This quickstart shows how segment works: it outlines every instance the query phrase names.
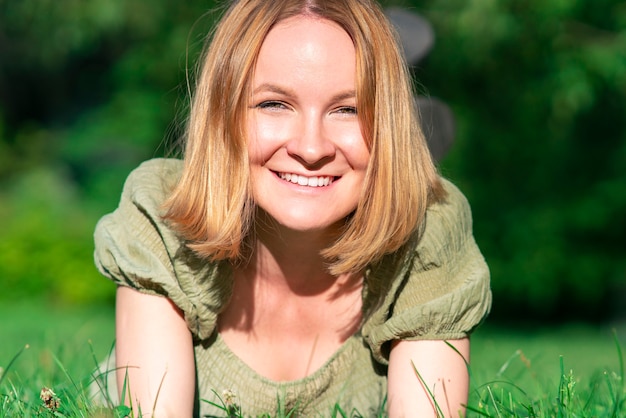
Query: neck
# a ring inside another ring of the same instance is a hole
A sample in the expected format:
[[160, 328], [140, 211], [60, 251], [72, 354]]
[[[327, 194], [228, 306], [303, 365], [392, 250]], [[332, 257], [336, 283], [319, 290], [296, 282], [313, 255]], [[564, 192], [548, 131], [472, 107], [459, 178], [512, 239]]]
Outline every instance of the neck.
[[302, 295], [310, 295], [319, 294], [332, 289], [346, 281], [351, 281], [355, 275], [347, 275], [339, 277], [332, 276], [328, 271], [327, 267], [328, 263], [320, 254], [323, 249], [328, 247], [336, 239], [337, 233], [328, 230], [320, 231], [296, 231], [284, 228], [274, 222], [257, 222], [256, 240], [253, 253], [249, 263], [244, 269], [249, 277], [253, 276], [262, 280], [268, 284], [283, 286], [285, 290]]

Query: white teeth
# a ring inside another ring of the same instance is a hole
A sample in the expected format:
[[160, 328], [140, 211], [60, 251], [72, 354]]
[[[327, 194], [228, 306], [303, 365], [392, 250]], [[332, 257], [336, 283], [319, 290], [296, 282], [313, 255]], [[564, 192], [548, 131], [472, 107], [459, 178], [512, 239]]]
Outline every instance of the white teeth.
[[332, 182], [333, 178], [328, 176], [314, 177], [309, 177], [301, 176], [296, 174], [288, 173], [278, 173], [280, 178], [286, 181], [303, 186], [316, 187], [320, 187], [327, 186]]

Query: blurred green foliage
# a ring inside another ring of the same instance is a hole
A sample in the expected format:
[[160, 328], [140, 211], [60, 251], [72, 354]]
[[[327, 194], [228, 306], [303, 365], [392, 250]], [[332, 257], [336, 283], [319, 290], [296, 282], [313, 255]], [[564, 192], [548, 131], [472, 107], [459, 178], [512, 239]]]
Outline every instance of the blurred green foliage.
[[[626, 2], [613, 0], [422, 0], [384, 3], [412, 8], [430, 19], [438, 36], [434, 51], [414, 70], [422, 93], [440, 97], [453, 108], [457, 121], [457, 141], [440, 166], [444, 175], [455, 181], [468, 196], [474, 211], [476, 237], [493, 271], [494, 316], [529, 319], [574, 317], [605, 319], [617, 314], [626, 301]], [[44, 297], [65, 302], [91, 303], [111, 300], [113, 287], [99, 276], [92, 264], [92, 231], [98, 217], [115, 208], [125, 175], [142, 160], [164, 154], [180, 135], [188, 97], [187, 80], [215, 17], [214, 2], [115, 0], [0, 0], [0, 279], [4, 285], [0, 299]]]
[[428, 2], [425, 6], [439, 35], [439, 41], [428, 62], [418, 73], [423, 84], [432, 92], [452, 102], [459, 124], [458, 141], [442, 168], [462, 186], [473, 205], [476, 235], [491, 267], [496, 298], [495, 311], [523, 317], [529, 310], [536, 316], [607, 317], [626, 304], [626, 88], [626, 3], [615, 1], [540, 1], [453, 0]]
[[136, 0], [51, 1], [41, 0], [0, 1], [0, 216], [3, 226], [0, 231], [0, 276], [5, 287], [0, 299], [41, 297], [61, 302], [86, 303], [111, 300], [114, 287], [100, 278], [93, 265], [92, 232], [98, 217], [115, 208], [126, 174], [142, 160], [162, 154], [178, 129], [173, 120], [177, 109], [184, 111], [186, 72], [198, 56], [214, 17], [206, 11], [215, 6], [210, 2], [197, 2], [192, 6], [174, 1], [161, 1], [158, 5]]

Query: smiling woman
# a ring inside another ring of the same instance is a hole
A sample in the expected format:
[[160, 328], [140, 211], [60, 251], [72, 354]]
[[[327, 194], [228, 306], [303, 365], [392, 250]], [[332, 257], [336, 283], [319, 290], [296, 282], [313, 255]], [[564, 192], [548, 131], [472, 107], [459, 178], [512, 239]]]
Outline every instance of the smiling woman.
[[392, 29], [376, 3], [356, 0], [240, 0], [233, 3], [220, 22], [202, 60], [188, 125], [184, 160], [151, 160], [129, 175], [118, 210], [100, 220], [96, 230], [96, 262], [101, 271], [117, 283], [117, 382], [133, 405], [158, 416], [219, 415], [234, 408], [244, 415], [276, 414], [281, 410], [297, 415], [330, 415], [335, 407], [365, 415], [415, 416], [458, 415], [467, 399], [469, 334], [490, 310], [489, 272], [472, 236], [471, 215], [465, 198], [454, 186], [437, 175], [415, 115], [410, 80]]

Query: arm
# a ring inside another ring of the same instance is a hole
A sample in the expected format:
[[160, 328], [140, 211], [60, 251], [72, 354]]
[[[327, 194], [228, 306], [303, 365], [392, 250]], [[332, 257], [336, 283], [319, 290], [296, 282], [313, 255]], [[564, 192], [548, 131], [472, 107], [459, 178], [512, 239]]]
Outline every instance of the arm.
[[126, 405], [132, 405], [136, 417], [141, 406], [142, 417], [192, 417], [195, 387], [195, 368], [191, 333], [186, 324], [181, 311], [166, 298], [144, 294], [130, 288], [121, 286], [117, 288], [116, 309], [116, 350], [117, 382], [120, 395], [126, 379], [126, 393], [124, 397]]
[[[444, 416], [454, 418], [466, 415], [464, 406], [467, 402], [469, 387], [469, 377], [466, 363], [469, 359], [470, 348], [469, 337], [464, 339], [448, 341], [455, 349], [451, 348], [445, 341], [394, 341], [390, 355], [388, 373], [388, 403], [389, 417], [393, 418], [402, 417], [437, 417], [441, 416], [428, 391], [433, 394], [436, 402]], [[416, 369], [428, 388], [427, 390], [415, 371]]]

